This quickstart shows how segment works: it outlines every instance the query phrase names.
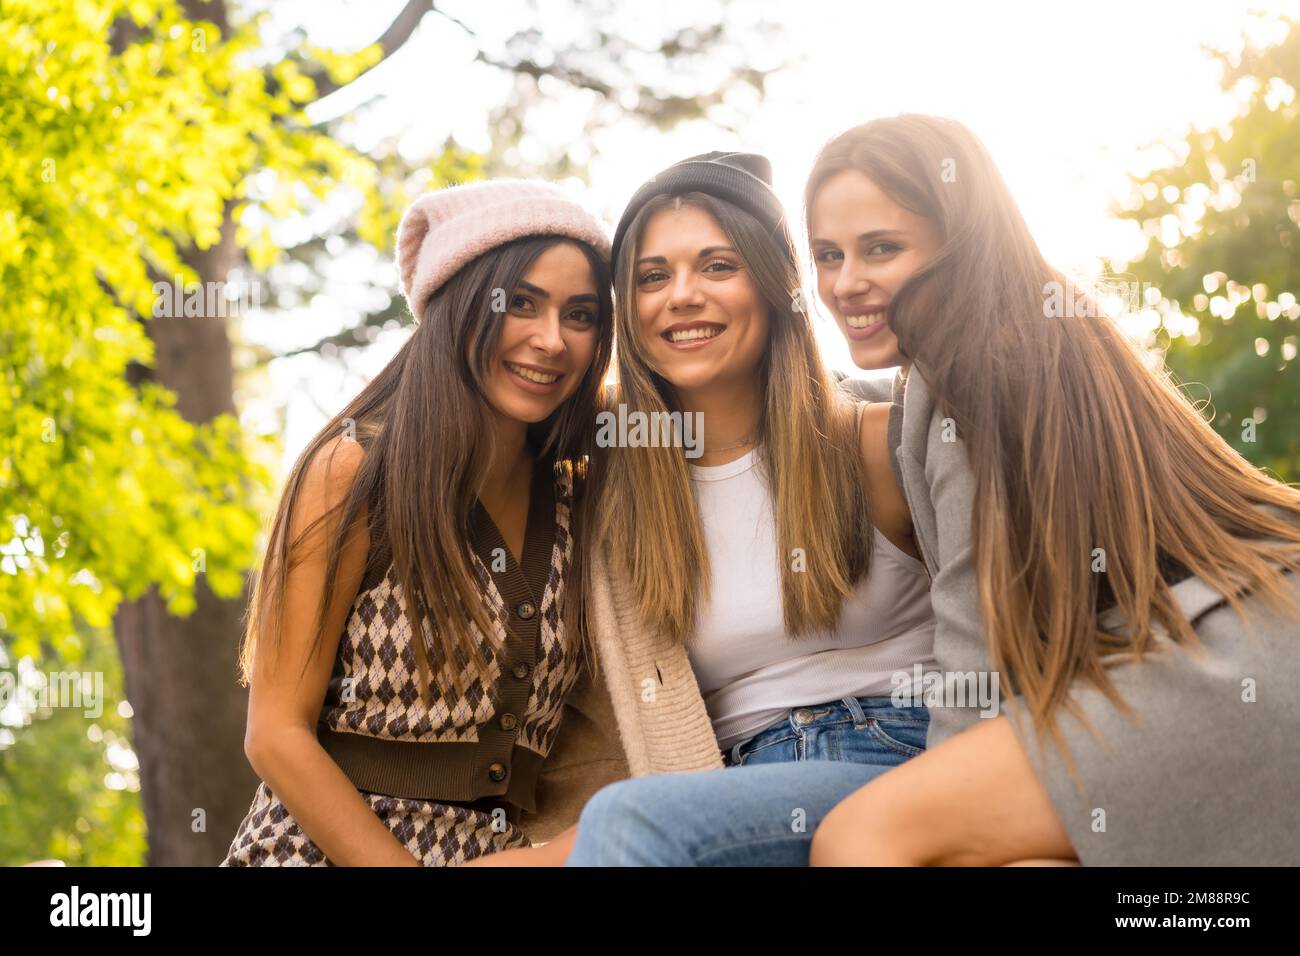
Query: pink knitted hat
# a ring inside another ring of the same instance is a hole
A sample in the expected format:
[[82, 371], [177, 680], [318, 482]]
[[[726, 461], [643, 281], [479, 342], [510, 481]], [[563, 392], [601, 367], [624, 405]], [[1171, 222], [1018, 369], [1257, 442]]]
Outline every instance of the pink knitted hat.
[[586, 242], [607, 260], [611, 246], [603, 223], [565, 195], [558, 187], [540, 180], [498, 179], [444, 188], [421, 196], [410, 205], [400, 223], [397, 235], [397, 256], [402, 288], [414, 319], [421, 322], [427, 302], [437, 289], [466, 264], [484, 252], [518, 238], [533, 235], [559, 235]]

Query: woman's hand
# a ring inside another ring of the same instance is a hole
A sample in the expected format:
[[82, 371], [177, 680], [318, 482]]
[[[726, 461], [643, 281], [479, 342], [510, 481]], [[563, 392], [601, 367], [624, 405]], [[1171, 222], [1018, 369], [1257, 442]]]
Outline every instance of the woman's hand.
[[1074, 861], [1075, 852], [1007, 717], [988, 718], [878, 777], [839, 803], [823, 820], [814, 834], [810, 866], [842, 865], [863, 866], [1058, 864]]
[[531, 847], [510, 849], [480, 857], [461, 865], [463, 866], [514, 866], [553, 867], [564, 866], [576, 838], [577, 823], [546, 843]]

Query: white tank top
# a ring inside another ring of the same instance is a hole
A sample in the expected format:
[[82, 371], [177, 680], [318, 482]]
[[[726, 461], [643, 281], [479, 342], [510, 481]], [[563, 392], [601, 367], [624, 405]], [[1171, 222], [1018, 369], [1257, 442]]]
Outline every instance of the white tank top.
[[[720, 745], [725, 751], [785, 717], [789, 709], [835, 701], [847, 696], [888, 696], [898, 687], [911, 687], [914, 664], [932, 671], [935, 624], [924, 563], [906, 554], [875, 529], [870, 570], [844, 604], [837, 631], [793, 640], [786, 635], [783, 616], [781, 569], [771, 497], [757, 451], [720, 466], [689, 466], [706, 541], [712, 578], [711, 601], [700, 609], [688, 652]], [[909, 675], [906, 685], [892, 679], [899, 671]]]

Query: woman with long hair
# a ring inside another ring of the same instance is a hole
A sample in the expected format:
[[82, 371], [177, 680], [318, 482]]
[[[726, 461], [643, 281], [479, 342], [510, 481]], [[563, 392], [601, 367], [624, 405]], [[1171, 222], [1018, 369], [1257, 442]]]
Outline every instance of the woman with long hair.
[[607, 236], [601, 223], [547, 183], [500, 180], [445, 189], [416, 199], [402, 220], [397, 239], [402, 287], [418, 325], [396, 356], [307, 446], [286, 480], [249, 610], [241, 665], [251, 688], [245, 750], [262, 783], [222, 865], [453, 865], [531, 843], [519, 820], [536, 808], [538, 786], [568, 698], [583, 666], [583, 540], [590, 528], [580, 484], [612, 338]]
[[754, 154], [712, 153], [679, 162], [639, 189], [623, 215], [614, 239], [618, 388], [610, 416], [645, 424], [661, 441], [610, 433], [598, 461], [599, 525], [591, 624], [634, 778], [605, 789], [584, 812], [570, 864], [641, 860], [657, 850], [620, 839], [618, 816], [661, 808], [659, 787], [699, 775], [644, 776], [670, 770], [747, 769], [792, 761], [854, 764], [858, 781], [921, 753], [928, 721], [924, 704], [899, 705], [890, 695], [913, 688], [914, 672], [931, 666], [932, 622], [925, 571], [912, 545], [910, 521], [885, 450], [888, 406], [849, 402], [822, 366], [800, 290], [799, 269], [783, 211], [770, 188], [770, 166]]
[[[1300, 862], [1295, 786], [1300, 713], [1290, 689], [1300, 673], [1300, 492], [1252, 467], [1211, 428], [1162, 368], [1140, 352], [1115, 323], [1044, 260], [990, 157], [973, 134], [957, 121], [901, 115], [850, 129], [824, 147], [807, 182], [806, 201], [819, 290], [862, 367], [902, 366], [890, 439], [933, 581], [938, 665], [944, 673], [992, 672], [1008, 704], [1005, 715], [982, 722], [968, 707], [934, 707], [926, 757], [872, 782], [834, 810], [816, 832], [813, 863], [1006, 863], [1029, 857], [1099, 864], [1263, 864]], [[867, 336], [855, 316], [869, 309], [883, 322]]]

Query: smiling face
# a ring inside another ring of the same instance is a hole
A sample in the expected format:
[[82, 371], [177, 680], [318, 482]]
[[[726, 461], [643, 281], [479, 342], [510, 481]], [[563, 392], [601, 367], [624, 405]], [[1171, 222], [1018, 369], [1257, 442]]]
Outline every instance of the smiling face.
[[647, 221], [639, 242], [634, 278], [636, 308], [642, 345], [652, 366], [680, 392], [726, 387], [753, 379], [768, 341], [768, 308], [740, 254], [714, 216], [698, 206], [685, 204], [655, 212]]
[[584, 252], [571, 242], [558, 242], [539, 254], [508, 298], [496, 350], [485, 385], [486, 397], [494, 409], [505, 418], [529, 424], [543, 421], [576, 392], [593, 359], [598, 345], [598, 296], [592, 269]]
[[817, 192], [810, 209], [810, 243], [815, 263], [818, 293], [848, 341], [854, 363], [864, 369], [888, 368], [905, 363], [895, 336], [885, 321], [886, 307], [904, 281], [942, 246], [936, 225], [894, 201], [861, 171], [845, 170], [830, 177]]

